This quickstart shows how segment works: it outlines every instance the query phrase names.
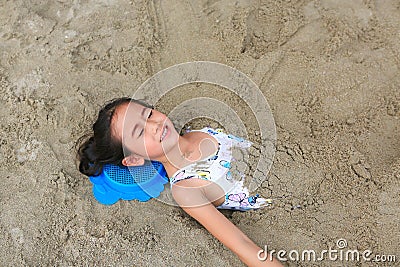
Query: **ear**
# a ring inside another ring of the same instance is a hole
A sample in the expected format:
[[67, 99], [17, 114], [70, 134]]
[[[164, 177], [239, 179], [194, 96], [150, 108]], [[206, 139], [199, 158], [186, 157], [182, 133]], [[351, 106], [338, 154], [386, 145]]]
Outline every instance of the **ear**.
[[125, 166], [139, 166], [144, 165], [145, 160], [143, 159], [145, 158], [132, 154], [126, 157], [122, 160], [122, 164]]

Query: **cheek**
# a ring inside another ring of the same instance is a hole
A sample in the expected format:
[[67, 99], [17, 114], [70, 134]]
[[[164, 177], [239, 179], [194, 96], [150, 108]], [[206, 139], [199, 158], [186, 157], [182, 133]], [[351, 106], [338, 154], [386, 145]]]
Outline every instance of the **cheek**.
[[158, 142], [152, 138], [148, 137], [149, 138], [145, 138], [145, 142], [144, 146], [147, 151], [149, 154], [156, 153], [157, 153], [162, 150], [162, 148], [161, 143]]
[[[125, 146], [129, 151], [129, 152], [136, 153], [142, 150], [143, 148], [139, 145], [134, 142], [127, 142], [126, 141]], [[124, 153], [127, 153], [127, 151], [124, 151]]]
[[127, 140], [124, 140], [124, 144], [131, 152], [141, 154], [142, 154], [144, 150], [145, 152], [145, 148], [144, 144], [143, 139], [130, 138], [128, 139], [127, 137]]

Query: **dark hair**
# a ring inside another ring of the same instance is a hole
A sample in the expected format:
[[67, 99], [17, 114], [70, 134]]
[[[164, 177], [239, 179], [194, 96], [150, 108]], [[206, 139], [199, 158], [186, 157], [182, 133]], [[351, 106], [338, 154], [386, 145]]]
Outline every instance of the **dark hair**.
[[89, 176], [96, 176], [101, 173], [103, 165], [107, 164], [122, 165], [122, 160], [124, 157], [123, 147], [121, 141], [113, 137], [111, 125], [112, 119], [116, 109], [121, 105], [132, 102], [151, 108], [154, 108], [143, 101], [125, 97], [114, 99], [105, 104], [99, 112], [96, 120], [92, 127], [93, 133], [83, 136], [79, 139], [77, 144], [79, 147], [77, 153], [79, 164], [79, 171], [83, 174]]

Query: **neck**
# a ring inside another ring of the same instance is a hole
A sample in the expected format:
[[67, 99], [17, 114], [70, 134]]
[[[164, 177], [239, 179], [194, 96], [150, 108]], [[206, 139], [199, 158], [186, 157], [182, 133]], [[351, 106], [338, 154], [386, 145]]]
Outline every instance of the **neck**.
[[187, 165], [192, 162], [188, 160], [191, 154], [195, 151], [195, 147], [193, 146], [193, 142], [189, 139], [187, 135], [182, 135], [184, 136], [179, 136], [178, 143], [178, 145], [176, 146], [161, 158], [157, 159], [157, 161], [161, 162], [167, 170], [172, 169], [179, 169], [186, 165]]

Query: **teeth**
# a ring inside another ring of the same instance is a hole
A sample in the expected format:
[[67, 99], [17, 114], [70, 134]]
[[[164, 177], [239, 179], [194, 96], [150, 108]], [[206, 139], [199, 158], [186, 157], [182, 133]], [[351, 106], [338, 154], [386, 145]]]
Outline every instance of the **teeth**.
[[161, 142], [163, 140], [167, 132], [167, 130], [165, 126], [163, 133], [161, 137]]

